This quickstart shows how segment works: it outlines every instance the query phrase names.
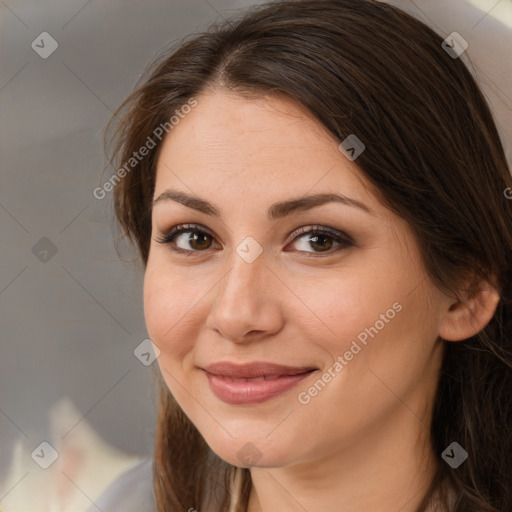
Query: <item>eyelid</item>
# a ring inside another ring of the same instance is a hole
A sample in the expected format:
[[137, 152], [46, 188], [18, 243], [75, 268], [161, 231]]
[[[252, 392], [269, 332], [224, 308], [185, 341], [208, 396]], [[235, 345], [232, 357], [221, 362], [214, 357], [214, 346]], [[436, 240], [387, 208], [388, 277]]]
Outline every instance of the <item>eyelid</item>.
[[287, 244], [293, 241], [301, 235], [312, 232], [318, 232], [323, 234], [327, 234], [336, 239], [342, 239], [346, 241], [346, 243], [355, 244], [354, 240], [346, 233], [340, 230], [327, 226], [314, 224], [301, 227], [293, 231], [289, 236], [286, 241]]
[[[343, 231], [327, 226], [315, 224], [310, 224], [296, 229], [288, 236], [285, 244], [287, 245], [299, 238], [304, 234], [313, 233], [317, 233], [324, 234], [331, 237], [336, 243], [347, 248], [356, 244], [351, 236]], [[164, 231], [161, 236], [157, 237], [155, 241], [162, 244], [172, 244], [176, 237], [184, 233], [194, 231], [203, 232], [216, 241], [216, 237], [209, 228], [201, 224], [195, 223], [178, 224], [169, 229]], [[203, 252], [207, 252], [208, 249], [201, 251], [184, 249], [177, 247], [170, 248], [174, 252], [191, 255], [198, 255]], [[296, 252], [320, 256], [325, 256], [332, 255], [338, 252], [339, 248], [332, 251], [319, 252], [311, 251], [296, 251]]]
[[[174, 239], [185, 232], [189, 232], [194, 231], [203, 232], [208, 235], [214, 239], [216, 239], [216, 237], [211, 230], [205, 226], [201, 224], [195, 223], [184, 223], [175, 225], [168, 229], [163, 230], [160, 235], [155, 238], [155, 241], [162, 244], [170, 243], [170, 238]], [[200, 251], [192, 251], [195, 252], [202, 252]]]

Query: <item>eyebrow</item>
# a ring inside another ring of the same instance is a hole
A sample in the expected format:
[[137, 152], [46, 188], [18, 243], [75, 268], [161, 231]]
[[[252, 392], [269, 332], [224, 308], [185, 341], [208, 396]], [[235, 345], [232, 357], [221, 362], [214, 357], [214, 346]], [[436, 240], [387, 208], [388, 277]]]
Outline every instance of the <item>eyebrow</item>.
[[[309, 195], [275, 203], [268, 209], [267, 215], [269, 220], [277, 220], [285, 217], [295, 212], [308, 210], [332, 202], [339, 203], [360, 209], [372, 215], [376, 215], [369, 207], [359, 201], [340, 194], [328, 193], [318, 193], [320, 194]], [[189, 208], [196, 210], [205, 214], [220, 218], [222, 214], [219, 208], [205, 199], [178, 190], [168, 189], [161, 193], [153, 202], [153, 206], [164, 201], [171, 200], [179, 203]]]

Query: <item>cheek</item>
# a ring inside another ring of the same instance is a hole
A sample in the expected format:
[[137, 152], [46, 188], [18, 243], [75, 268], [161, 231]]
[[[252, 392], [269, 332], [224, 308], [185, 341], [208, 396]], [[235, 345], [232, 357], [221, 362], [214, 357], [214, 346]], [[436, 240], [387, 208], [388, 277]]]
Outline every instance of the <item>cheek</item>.
[[199, 313], [198, 302], [198, 291], [190, 284], [184, 283], [177, 273], [171, 273], [148, 263], [144, 279], [144, 313], [147, 330], [151, 340], [160, 348], [162, 360], [182, 358], [191, 348], [195, 336], [198, 323], [195, 319]]
[[[354, 427], [370, 419], [366, 417], [370, 409], [374, 419], [400, 403], [398, 397], [412, 403], [411, 394], [421, 389], [423, 394], [435, 380], [440, 354], [434, 350], [436, 337], [435, 323], [425, 307], [425, 296], [429, 291], [423, 289], [411, 295], [408, 289], [381, 289], [379, 294], [367, 294], [368, 300], [358, 303], [361, 311], [350, 310], [344, 321], [341, 317], [334, 328], [338, 336], [326, 347], [333, 359], [341, 360], [342, 365], [337, 367], [339, 372], [329, 389], [318, 402], [318, 407], [323, 399], [326, 407], [329, 402], [342, 402], [351, 413]], [[417, 409], [417, 404], [411, 408]], [[349, 307], [348, 301], [344, 306]]]
[[435, 326], [425, 309], [425, 294], [428, 290], [423, 286], [411, 293], [413, 287], [422, 277], [409, 262], [396, 258], [388, 258], [381, 254], [377, 265], [374, 257], [368, 262], [362, 259], [336, 276], [330, 275], [328, 279], [298, 283], [297, 295], [303, 299], [310, 308], [309, 314], [303, 317], [302, 331], [308, 331], [308, 338], [327, 352], [332, 360], [345, 355], [349, 362], [343, 373], [355, 377], [370, 368], [386, 366], [402, 371], [403, 365], [411, 365], [419, 371], [435, 339]]
[[347, 350], [351, 340], [367, 327], [374, 324], [379, 318], [379, 314], [391, 308], [398, 295], [392, 288], [379, 286], [379, 276], [369, 271], [362, 272], [357, 268], [346, 268], [338, 275], [326, 274], [325, 279], [307, 280], [295, 280], [294, 291], [302, 303], [298, 305], [297, 314], [300, 310], [301, 314], [296, 316], [302, 324], [302, 329], [307, 331], [309, 340], [322, 342], [333, 357]]

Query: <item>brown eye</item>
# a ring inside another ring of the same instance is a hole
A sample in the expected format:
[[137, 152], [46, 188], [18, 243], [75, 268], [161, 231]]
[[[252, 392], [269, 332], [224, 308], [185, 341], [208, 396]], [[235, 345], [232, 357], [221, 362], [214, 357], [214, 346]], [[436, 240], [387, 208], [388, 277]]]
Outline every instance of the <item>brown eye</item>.
[[212, 247], [213, 237], [211, 234], [195, 225], [178, 225], [170, 230], [170, 231], [161, 238], [156, 240], [158, 243], [165, 244], [170, 244], [173, 251], [188, 255], [192, 255], [194, 253], [205, 251]]
[[[188, 231], [188, 233], [192, 233], [187, 237], [183, 237], [183, 242], [186, 247], [180, 247], [188, 251], [187, 243], [195, 250], [203, 250], [208, 249], [211, 245], [212, 240], [210, 236], [204, 232], [198, 231]], [[174, 240], [179, 240], [185, 232], [181, 232]], [[179, 246], [178, 242], [175, 243]]]
[[[297, 251], [316, 255], [331, 254], [343, 249], [355, 245], [351, 237], [342, 232], [326, 227], [310, 227], [302, 228], [296, 233], [292, 243], [300, 242], [300, 247]], [[155, 240], [159, 243], [164, 244], [169, 244], [172, 251], [189, 256], [211, 249], [215, 239], [207, 230], [199, 225], [192, 224], [175, 226], [160, 238]]]
[[[327, 253], [331, 254], [341, 248], [353, 246], [354, 244], [350, 237], [341, 232], [325, 227], [321, 227], [317, 228], [303, 228], [299, 231], [299, 235], [295, 236], [293, 243], [300, 242], [299, 248], [299, 252], [318, 253]], [[331, 250], [336, 243], [338, 246]], [[307, 250], [312, 248], [314, 251]]]

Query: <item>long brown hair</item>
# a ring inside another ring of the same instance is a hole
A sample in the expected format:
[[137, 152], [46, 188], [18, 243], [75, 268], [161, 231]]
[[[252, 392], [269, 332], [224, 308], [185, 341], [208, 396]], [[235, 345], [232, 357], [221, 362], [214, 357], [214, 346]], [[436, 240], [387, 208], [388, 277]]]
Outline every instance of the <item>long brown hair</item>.
[[[458, 343], [446, 343], [431, 427], [431, 441], [439, 459], [437, 472], [417, 512], [423, 511], [447, 482], [456, 493], [454, 512], [503, 512], [512, 510], [512, 312], [512, 202], [506, 198], [512, 179], [492, 113], [477, 83], [461, 58], [453, 58], [442, 46], [444, 37], [400, 9], [374, 0], [287, 0], [252, 7], [243, 14], [187, 38], [164, 52], [147, 70], [134, 92], [122, 103], [109, 124], [107, 143], [111, 164], [119, 168], [163, 126], [170, 132], [169, 117], [204, 91], [227, 90], [249, 99], [275, 93], [287, 95], [314, 115], [340, 142], [353, 133], [367, 146], [356, 162], [363, 176], [373, 184], [387, 206], [411, 224], [421, 248], [424, 265], [434, 283], [457, 296], [467, 275], [494, 282], [500, 293], [500, 301], [491, 322], [475, 336]], [[246, 511], [252, 483], [249, 470], [232, 466], [213, 453], [161, 380], [155, 451], [154, 484], [159, 512], [184, 511], [214, 503], [217, 511]], [[151, 230], [151, 209], [160, 139], [153, 149], [120, 176], [114, 189], [114, 206], [119, 227], [139, 251], [144, 267], [148, 258]], [[461, 466], [454, 470], [441, 459], [441, 452], [455, 440], [470, 454]]]

